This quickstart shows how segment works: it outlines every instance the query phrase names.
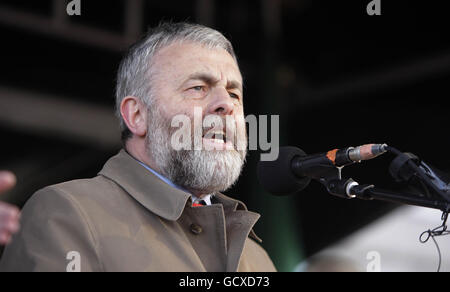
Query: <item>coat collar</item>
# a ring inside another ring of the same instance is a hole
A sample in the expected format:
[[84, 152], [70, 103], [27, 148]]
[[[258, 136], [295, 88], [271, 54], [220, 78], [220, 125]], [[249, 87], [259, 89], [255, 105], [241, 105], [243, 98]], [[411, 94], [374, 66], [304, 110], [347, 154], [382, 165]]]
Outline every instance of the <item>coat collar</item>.
[[[183, 212], [187, 202], [191, 199], [191, 194], [171, 186], [157, 177], [143, 166], [134, 158], [123, 149], [119, 153], [108, 160], [99, 174], [108, 178], [115, 182], [120, 186], [136, 200], [147, 209], [159, 216], [170, 221], [177, 221]], [[233, 212], [239, 210], [245, 211], [249, 212], [243, 202], [228, 197], [220, 193], [214, 196], [223, 206], [225, 213]], [[249, 232], [251, 236], [261, 242], [261, 240], [253, 231]]]
[[157, 215], [167, 220], [174, 221], [180, 217], [184, 209], [187, 202], [191, 196], [189, 193], [170, 186], [150, 172], [128, 153], [122, 149], [119, 153], [108, 160], [99, 174], [112, 180], [122, 187], [125, 191], [146, 208]]

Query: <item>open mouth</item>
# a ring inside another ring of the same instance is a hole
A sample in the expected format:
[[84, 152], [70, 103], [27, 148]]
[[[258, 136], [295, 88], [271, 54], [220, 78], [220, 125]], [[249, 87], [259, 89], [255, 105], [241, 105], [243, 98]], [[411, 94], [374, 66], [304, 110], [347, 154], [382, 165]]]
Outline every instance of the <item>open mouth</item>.
[[213, 142], [220, 143], [225, 143], [227, 142], [225, 133], [221, 131], [219, 131], [217, 132], [207, 133], [204, 137], [204, 138], [213, 140]]
[[227, 139], [226, 134], [224, 131], [211, 130], [207, 132], [206, 132], [203, 137], [203, 144], [206, 149], [211, 149], [222, 150], [234, 148], [233, 147], [230, 140], [229, 142]]

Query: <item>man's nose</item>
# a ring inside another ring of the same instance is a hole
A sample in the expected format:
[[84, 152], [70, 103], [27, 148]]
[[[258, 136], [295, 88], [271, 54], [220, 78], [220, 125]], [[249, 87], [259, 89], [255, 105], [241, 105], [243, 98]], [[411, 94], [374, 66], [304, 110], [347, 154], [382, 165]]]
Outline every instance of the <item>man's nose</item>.
[[227, 90], [225, 89], [217, 89], [212, 92], [212, 98], [210, 104], [208, 105], [207, 114], [225, 115], [229, 115], [233, 114], [234, 109], [235, 105]]

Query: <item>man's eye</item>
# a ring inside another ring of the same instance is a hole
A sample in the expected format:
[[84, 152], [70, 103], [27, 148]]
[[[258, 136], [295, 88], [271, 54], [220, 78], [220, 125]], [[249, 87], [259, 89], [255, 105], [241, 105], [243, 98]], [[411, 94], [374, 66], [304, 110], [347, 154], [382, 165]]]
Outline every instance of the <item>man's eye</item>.
[[195, 86], [190, 89], [192, 89], [196, 91], [202, 91], [204, 88], [204, 86]]
[[229, 93], [230, 97], [234, 98], [239, 99], [239, 95], [238, 95], [234, 93], [231, 92]]

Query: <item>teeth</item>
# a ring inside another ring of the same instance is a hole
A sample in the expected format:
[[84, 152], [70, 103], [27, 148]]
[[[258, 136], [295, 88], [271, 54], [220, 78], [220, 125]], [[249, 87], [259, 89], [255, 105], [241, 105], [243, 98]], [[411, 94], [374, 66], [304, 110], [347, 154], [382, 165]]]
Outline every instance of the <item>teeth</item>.
[[226, 141], [226, 138], [223, 132], [216, 132], [212, 133], [208, 133], [206, 136], [208, 137], [209, 135], [209, 139], [212, 139], [218, 142], [223, 143]]

